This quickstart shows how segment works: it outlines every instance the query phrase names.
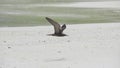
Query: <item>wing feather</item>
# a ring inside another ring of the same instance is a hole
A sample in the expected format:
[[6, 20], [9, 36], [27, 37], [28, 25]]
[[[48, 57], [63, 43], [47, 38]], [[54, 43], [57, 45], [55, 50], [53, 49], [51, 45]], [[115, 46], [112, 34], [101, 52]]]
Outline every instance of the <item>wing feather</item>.
[[59, 33], [61, 28], [60, 25], [61, 24], [59, 24], [55, 21], [47, 17], [46, 16], [46, 20], [54, 26], [55, 33]]

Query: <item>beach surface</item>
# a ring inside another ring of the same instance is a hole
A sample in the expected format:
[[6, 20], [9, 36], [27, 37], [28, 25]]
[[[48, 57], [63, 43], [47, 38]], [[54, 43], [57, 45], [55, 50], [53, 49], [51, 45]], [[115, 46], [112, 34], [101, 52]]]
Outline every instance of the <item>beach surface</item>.
[[67, 29], [63, 32], [68, 35], [63, 37], [50, 36], [47, 34], [52, 34], [53, 32], [54, 31], [52, 26], [44, 26], [24, 27], [0, 27], [0, 68], [120, 68], [120, 23], [101, 23], [97, 24], [81, 24], [71, 25], [67, 25]]

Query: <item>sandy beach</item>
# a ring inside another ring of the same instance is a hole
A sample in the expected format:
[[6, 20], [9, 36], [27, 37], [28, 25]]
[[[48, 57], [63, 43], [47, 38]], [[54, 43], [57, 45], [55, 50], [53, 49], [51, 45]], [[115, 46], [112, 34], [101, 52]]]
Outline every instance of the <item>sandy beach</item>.
[[50, 36], [47, 35], [53, 33], [53, 27], [51, 26], [44, 26], [24, 27], [0, 27], [0, 68], [118, 68], [120, 67], [119, 63], [120, 64], [120, 41], [120, 23], [101, 23], [97, 24], [81, 24], [71, 25], [67, 25], [67, 29], [63, 32], [69, 36], [62, 37]]

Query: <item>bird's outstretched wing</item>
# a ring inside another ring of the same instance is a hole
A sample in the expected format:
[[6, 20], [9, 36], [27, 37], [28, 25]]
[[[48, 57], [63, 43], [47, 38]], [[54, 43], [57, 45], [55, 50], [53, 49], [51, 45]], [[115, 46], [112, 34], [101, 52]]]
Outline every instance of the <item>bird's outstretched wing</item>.
[[54, 29], [56, 34], [60, 32], [61, 28], [60, 24], [59, 24], [55, 21], [47, 17], [46, 16], [46, 20], [54, 26]]

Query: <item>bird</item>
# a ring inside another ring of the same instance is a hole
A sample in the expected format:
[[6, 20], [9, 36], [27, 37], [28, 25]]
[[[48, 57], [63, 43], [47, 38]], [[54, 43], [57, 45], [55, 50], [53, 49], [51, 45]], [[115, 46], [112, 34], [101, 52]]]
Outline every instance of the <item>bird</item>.
[[54, 34], [51, 35], [54, 36], [66, 36], [66, 34], [63, 34], [63, 32], [66, 28], [66, 24], [63, 24], [62, 26], [58, 23], [50, 18], [46, 17], [45, 17], [48, 22], [53, 25], [54, 29]]

